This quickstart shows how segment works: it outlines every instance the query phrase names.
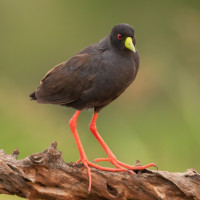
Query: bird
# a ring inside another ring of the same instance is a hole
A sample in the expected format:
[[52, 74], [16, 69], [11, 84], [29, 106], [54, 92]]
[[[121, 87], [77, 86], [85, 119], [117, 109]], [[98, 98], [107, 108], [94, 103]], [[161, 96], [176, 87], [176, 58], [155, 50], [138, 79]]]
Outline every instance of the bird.
[[[135, 79], [139, 68], [140, 58], [136, 45], [135, 33], [133, 27], [128, 24], [116, 24], [111, 30], [109, 34], [98, 42], [85, 48], [66, 61], [59, 64], [53, 68], [41, 79], [40, 84], [34, 92], [30, 94], [30, 99], [45, 104], [53, 104], [70, 107], [74, 108], [76, 110], [69, 122], [69, 124], [79, 151], [80, 157], [77, 163], [82, 162], [87, 169], [89, 186], [87, 187], [90, 192], [92, 184], [91, 167], [101, 170], [114, 172], [123, 171], [129, 171], [134, 174], [134, 170], [142, 170], [152, 166], [155, 167], [157, 166], [153, 163], [143, 166], [132, 166], [119, 161], [115, 156], [97, 131], [96, 122], [100, 111], [123, 93], [126, 89]], [[108, 157], [106, 158], [97, 158], [92, 162], [88, 161], [87, 157], [78, 134], [76, 126], [77, 124], [77, 118], [83, 109], [94, 109], [94, 113], [91, 121], [89, 125], [89, 129], [101, 145]], [[96, 164], [96, 163], [101, 161], [108, 161], [113, 164], [116, 168], [103, 167]]]

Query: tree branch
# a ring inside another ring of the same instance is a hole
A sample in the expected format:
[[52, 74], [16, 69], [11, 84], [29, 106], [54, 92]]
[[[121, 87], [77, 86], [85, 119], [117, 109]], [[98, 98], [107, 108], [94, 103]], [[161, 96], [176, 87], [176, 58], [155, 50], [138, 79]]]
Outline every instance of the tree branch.
[[183, 173], [174, 173], [163, 171], [144, 170], [139, 172], [135, 175], [127, 172], [106, 172], [91, 168], [92, 174], [92, 189], [89, 195], [88, 192], [88, 177], [86, 168], [82, 164], [70, 163], [65, 163], [62, 157], [62, 153], [58, 151], [56, 142], [54, 142], [48, 149], [41, 153], [36, 153], [24, 159], [16, 160], [19, 153], [17, 149], [10, 155], [6, 155], [2, 149], [0, 152], [0, 194], [15, 194], [21, 197], [29, 199], [42, 199], [51, 200], [55, 199], [60, 200], [81, 200], [81, 199], [96, 200], [156, 200], [160, 199], [165, 200], [200, 200], [200, 174], [192, 168]]

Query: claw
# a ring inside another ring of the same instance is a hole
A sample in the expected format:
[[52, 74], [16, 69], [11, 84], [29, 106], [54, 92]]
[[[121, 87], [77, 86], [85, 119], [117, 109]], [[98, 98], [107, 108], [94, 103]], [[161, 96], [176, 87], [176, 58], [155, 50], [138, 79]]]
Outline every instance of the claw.
[[126, 170], [129, 172], [133, 175], [135, 175], [135, 172], [131, 170]]
[[157, 165], [154, 164], [155, 169], [156, 167], [156, 169], [158, 173], [158, 169]]

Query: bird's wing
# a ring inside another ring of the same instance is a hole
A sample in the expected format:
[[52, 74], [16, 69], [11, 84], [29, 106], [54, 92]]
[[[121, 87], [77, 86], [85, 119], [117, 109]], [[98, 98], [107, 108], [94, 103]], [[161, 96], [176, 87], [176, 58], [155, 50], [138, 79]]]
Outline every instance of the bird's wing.
[[58, 65], [48, 72], [45, 77], [41, 81], [41, 85], [37, 89], [35, 93], [38, 102], [45, 103], [60, 104], [64, 105], [65, 104], [70, 103], [78, 99], [82, 93], [90, 89], [91, 88], [96, 77], [96, 73], [98, 69], [95, 65], [95, 58], [99, 59], [100, 56], [91, 55], [86, 53], [81, 53], [83, 54], [78, 54], [73, 57], [67, 61]]

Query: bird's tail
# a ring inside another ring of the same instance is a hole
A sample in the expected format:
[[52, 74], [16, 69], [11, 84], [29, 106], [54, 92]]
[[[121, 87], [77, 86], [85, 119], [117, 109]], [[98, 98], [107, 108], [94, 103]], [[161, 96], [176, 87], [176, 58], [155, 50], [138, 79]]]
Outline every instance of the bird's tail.
[[35, 94], [35, 92], [34, 92], [29, 95], [29, 96], [31, 100], [37, 100], [37, 98]]

